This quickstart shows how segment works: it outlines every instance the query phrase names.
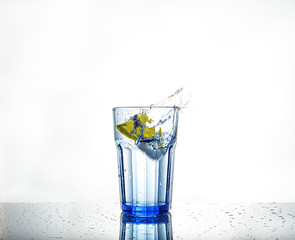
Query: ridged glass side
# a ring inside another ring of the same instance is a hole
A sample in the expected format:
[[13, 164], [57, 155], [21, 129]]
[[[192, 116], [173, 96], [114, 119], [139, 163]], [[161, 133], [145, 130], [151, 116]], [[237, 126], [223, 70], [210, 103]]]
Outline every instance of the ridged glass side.
[[118, 155], [120, 178], [119, 178], [121, 189], [121, 196], [122, 204], [127, 206], [146, 207], [168, 206], [169, 210], [169, 204], [171, 200], [173, 164], [174, 158], [174, 145], [169, 146], [166, 152], [162, 158], [155, 160], [150, 158], [135, 145], [131, 146], [122, 141], [123, 142], [118, 142]]

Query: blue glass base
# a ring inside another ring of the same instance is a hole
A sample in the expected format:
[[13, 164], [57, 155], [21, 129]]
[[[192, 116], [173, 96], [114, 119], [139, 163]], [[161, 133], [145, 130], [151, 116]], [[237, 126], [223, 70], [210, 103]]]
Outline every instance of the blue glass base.
[[161, 214], [157, 216], [135, 216], [129, 215], [123, 212], [121, 214], [121, 221], [125, 223], [142, 224], [152, 224], [167, 223], [171, 221], [171, 214], [168, 212]]
[[123, 204], [122, 205], [122, 209], [125, 214], [128, 214], [134, 216], [156, 216], [167, 213], [169, 209], [169, 204], [165, 204], [157, 206], [134, 206]]

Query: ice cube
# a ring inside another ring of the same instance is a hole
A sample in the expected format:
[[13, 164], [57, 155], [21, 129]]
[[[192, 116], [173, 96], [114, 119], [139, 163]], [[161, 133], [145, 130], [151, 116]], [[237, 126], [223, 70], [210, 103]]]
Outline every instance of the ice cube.
[[138, 142], [137, 145], [138, 148], [142, 151], [148, 156], [154, 160], [159, 160], [163, 157], [167, 150], [166, 148], [161, 148], [163, 147], [158, 148], [154, 148], [149, 142]]

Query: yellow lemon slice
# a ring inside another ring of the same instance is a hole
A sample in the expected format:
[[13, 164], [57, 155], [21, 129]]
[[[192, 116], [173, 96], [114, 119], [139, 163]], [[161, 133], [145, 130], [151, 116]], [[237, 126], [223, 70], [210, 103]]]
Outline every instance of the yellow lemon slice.
[[[143, 130], [143, 137], [148, 138], [154, 137], [156, 135], [155, 126], [151, 127], [148, 127], [144, 124], [148, 123], [152, 123], [152, 119], [149, 118], [146, 113], [138, 113], [137, 116], [140, 121], [141, 126], [137, 126], [135, 130], [135, 125], [133, 120], [131, 120], [127, 121], [121, 124], [118, 124], [116, 127], [119, 132], [128, 138], [134, 140], [138, 140], [139, 136], [141, 136], [142, 132], [142, 128]], [[162, 132], [160, 127], [159, 132], [159, 137], [163, 136], [162, 135]]]
[[128, 120], [130, 121], [127, 121], [123, 123], [116, 126], [117, 130], [122, 134], [127, 137], [133, 140], [137, 140], [138, 138], [136, 134], [134, 133], [130, 133], [133, 131], [134, 127], [134, 122], [132, 120]]
[[143, 136], [147, 138], [152, 137], [154, 137], [156, 133], [155, 130], [155, 126], [151, 127], [145, 127], [143, 130]]
[[139, 125], [136, 129], [136, 133], [139, 137], [141, 134], [141, 127]]
[[162, 138], [162, 133], [161, 126], [158, 133], [160, 138], [161, 136]]
[[147, 122], [151, 123], [152, 122], [151, 118], [150, 120], [146, 113], [143, 114], [139, 113], [137, 115], [140, 121], [143, 125]]

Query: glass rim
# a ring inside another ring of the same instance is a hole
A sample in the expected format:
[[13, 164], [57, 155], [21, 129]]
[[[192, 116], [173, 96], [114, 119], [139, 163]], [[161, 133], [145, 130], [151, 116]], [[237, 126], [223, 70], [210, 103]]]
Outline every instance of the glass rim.
[[140, 109], [138, 108], [143, 109], [176, 109], [180, 110], [180, 107], [174, 106], [122, 106], [118, 107], [113, 107], [113, 111], [117, 109], [123, 109], [121, 110], [127, 109], [125, 110], [130, 109]]

